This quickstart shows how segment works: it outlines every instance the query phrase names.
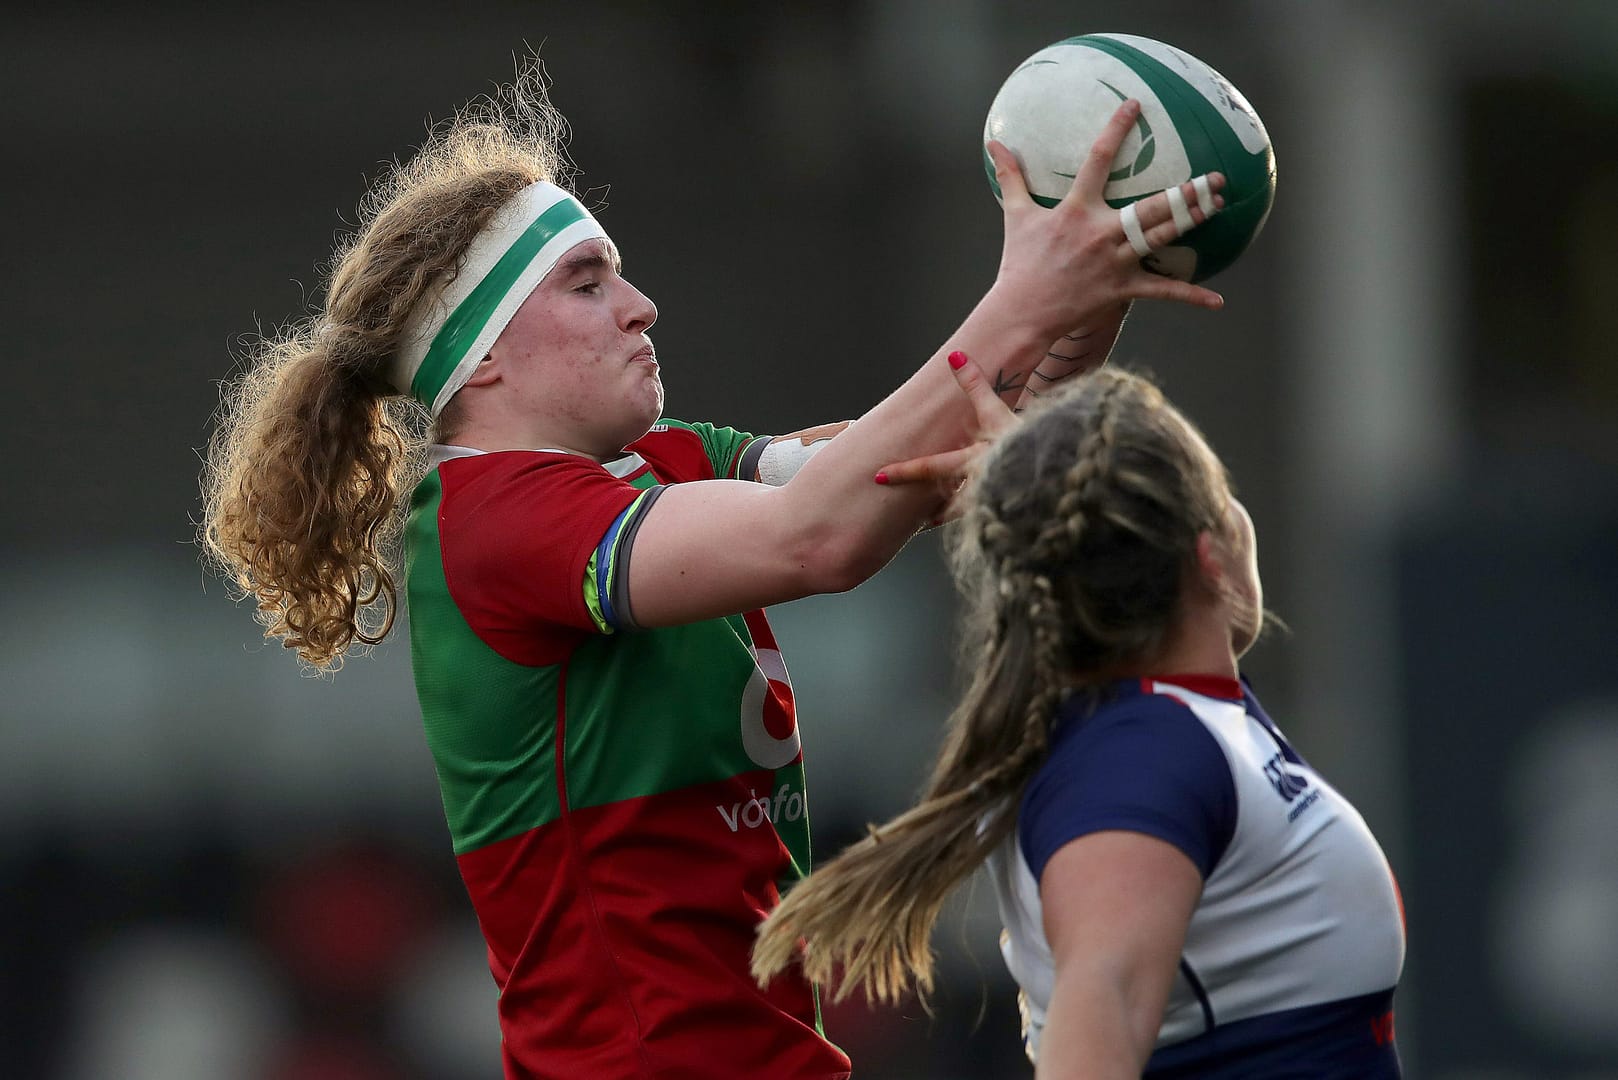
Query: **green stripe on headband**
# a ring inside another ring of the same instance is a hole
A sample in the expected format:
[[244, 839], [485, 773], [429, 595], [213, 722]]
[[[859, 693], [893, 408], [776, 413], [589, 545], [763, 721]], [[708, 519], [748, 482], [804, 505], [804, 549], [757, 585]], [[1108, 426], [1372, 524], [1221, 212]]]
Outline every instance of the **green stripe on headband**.
[[448, 317], [435, 336], [411, 383], [412, 396], [432, 410], [434, 401], [513, 285], [549, 241], [568, 226], [587, 217], [587, 211], [571, 197], [564, 198], [540, 215], [514, 242], [488, 273]]

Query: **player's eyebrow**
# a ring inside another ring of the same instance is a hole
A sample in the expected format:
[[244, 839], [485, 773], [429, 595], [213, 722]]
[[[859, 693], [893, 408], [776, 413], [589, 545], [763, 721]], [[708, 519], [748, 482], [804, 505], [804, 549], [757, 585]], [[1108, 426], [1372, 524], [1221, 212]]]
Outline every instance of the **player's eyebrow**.
[[621, 262], [615, 249], [608, 249], [601, 245], [593, 245], [587, 248], [565, 256], [557, 265], [554, 272], [564, 276], [570, 275], [583, 271], [597, 271], [611, 268], [615, 273], [621, 271]]

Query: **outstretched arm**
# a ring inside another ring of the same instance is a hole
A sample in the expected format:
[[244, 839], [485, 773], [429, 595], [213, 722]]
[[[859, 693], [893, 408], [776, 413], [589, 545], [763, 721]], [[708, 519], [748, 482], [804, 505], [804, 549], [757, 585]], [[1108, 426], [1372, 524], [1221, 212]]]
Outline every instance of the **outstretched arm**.
[[[963, 480], [966, 463], [976, 458], [987, 441], [1004, 426], [1011, 413], [1019, 414], [1040, 398], [1051, 395], [1071, 379], [1097, 368], [1108, 360], [1132, 305], [1126, 301], [1110, 311], [1101, 312], [1088, 326], [1075, 329], [1056, 339], [1022, 382], [1002, 377], [992, 384], [984, 380], [976, 363], [964, 363], [955, 375], [972, 402], [975, 415], [974, 444], [900, 464], [891, 479], [885, 471], [878, 474], [882, 483], [928, 480], [957, 485]], [[756, 468], [743, 477], [778, 486], [785, 484], [815, 454], [853, 422], [842, 421], [771, 438], [758, 456]], [[954, 358], [964, 354], [951, 354], [951, 367], [957, 367]]]
[[[1101, 197], [1108, 169], [1139, 108], [1126, 101], [1093, 147], [1068, 197], [1049, 211], [1032, 202], [1014, 157], [998, 144], [990, 145], [1004, 199], [1005, 240], [997, 279], [963, 324], [913, 376], [810, 459], [784, 488], [721, 481], [672, 485], [649, 510], [636, 535], [630, 559], [630, 595], [636, 622], [645, 627], [683, 623], [854, 586], [885, 564], [934, 510], [936, 496], [920, 488], [887, 489], [871, 483], [874, 473], [887, 462], [950, 449], [971, 441], [973, 412], [955, 384], [947, 356], [963, 351], [1003, 383], [1024, 384], [1054, 339], [1135, 298], [1175, 300], [1216, 310], [1223, 299], [1207, 289], [1149, 274], [1124, 236], [1118, 214]], [[1167, 200], [1161, 193], [1136, 205], [1149, 236], [1164, 244], [1178, 234]], [[1216, 190], [1223, 178], [1209, 177]]]

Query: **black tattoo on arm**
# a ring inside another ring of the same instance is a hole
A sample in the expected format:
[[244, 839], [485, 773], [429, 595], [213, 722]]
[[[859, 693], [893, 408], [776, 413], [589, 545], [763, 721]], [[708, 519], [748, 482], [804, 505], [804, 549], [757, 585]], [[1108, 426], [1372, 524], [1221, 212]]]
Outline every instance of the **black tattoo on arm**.
[[1003, 368], [996, 374], [993, 384], [993, 392], [998, 395], [1021, 390], [1026, 386], [1026, 379], [1018, 382], [1015, 376], [1008, 376]]
[[1087, 349], [1076, 354], [1064, 354], [1051, 351], [1046, 353], [1046, 357], [1067, 363], [1075, 363], [1084, 359], [1090, 355], [1090, 350]]

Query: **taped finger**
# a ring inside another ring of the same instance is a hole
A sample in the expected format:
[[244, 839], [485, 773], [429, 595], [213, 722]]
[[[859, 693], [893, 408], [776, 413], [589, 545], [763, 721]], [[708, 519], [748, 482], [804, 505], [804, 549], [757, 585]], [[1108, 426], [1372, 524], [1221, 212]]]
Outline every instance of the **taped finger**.
[[1195, 227], [1195, 221], [1191, 215], [1186, 199], [1181, 187], [1177, 186], [1168, 189], [1165, 193], [1177, 233], [1182, 235]]
[[1206, 218], [1213, 216], [1217, 208], [1214, 202], [1208, 177], [1205, 173], [1194, 178], [1192, 182], [1199, 207]]
[[1140, 222], [1136, 204], [1131, 202], [1119, 210], [1120, 221], [1126, 238], [1137, 255], [1144, 258], [1152, 253], [1153, 249], [1148, 243]]

